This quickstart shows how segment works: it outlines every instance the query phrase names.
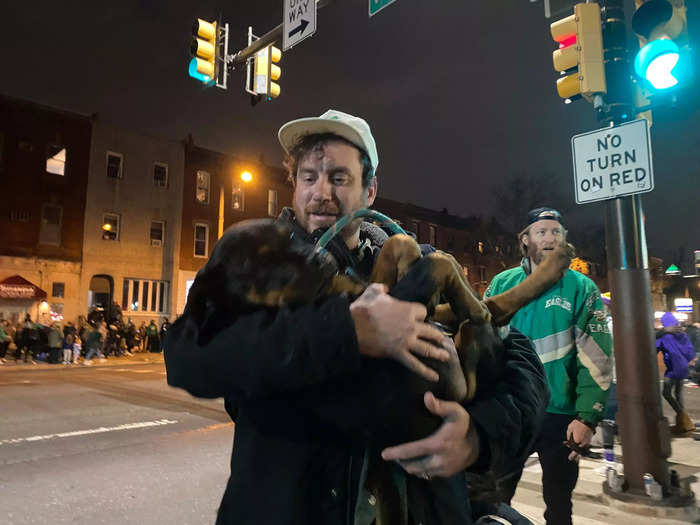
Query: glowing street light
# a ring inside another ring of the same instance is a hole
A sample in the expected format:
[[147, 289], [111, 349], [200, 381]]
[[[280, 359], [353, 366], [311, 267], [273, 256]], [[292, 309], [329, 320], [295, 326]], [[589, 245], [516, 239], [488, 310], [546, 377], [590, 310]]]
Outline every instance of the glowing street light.
[[253, 175], [248, 171], [245, 171], [241, 173], [241, 180], [246, 183], [250, 183], [253, 179]]

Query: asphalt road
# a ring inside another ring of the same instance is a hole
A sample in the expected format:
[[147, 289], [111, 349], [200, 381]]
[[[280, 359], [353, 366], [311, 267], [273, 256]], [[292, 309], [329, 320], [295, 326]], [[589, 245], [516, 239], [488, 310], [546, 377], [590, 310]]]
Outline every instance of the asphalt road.
[[234, 428], [223, 408], [221, 400], [196, 400], [184, 392], [167, 386], [163, 364], [133, 364], [105, 367], [52, 368], [47, 370], [0, 370], [0, 523], [10, 525], [39, 524], [178, 524], [187, 525], [212, 524], [226, 482]]

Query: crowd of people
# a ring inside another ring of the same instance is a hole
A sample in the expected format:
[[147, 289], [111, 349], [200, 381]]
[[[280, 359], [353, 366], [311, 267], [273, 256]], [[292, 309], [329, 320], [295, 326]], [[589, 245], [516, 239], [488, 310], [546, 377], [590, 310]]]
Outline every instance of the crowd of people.
[[86, 316], [79, 316], [76, 323], [53, 321], [47, 324], [32, 320], [28, 312], [22, 322], [14, 324], [7, 320], [0, 320], [0, 366], [10, 361], [36, 364], [40, 362], [68, 365], [75, 364], [92, 365], [94, 357], [101, 361], [111, 357], [132, 356], [137, 352], [162, 352], [162, 341], [169, 327], [169, 319], [163, 318], [159, 327], [153, 319], [148, 324], [143, 320], [138, 328], [130, 318], [124, 323], [120, 310], [112, 308], [106, 316], [102, 310], [94, 309]]

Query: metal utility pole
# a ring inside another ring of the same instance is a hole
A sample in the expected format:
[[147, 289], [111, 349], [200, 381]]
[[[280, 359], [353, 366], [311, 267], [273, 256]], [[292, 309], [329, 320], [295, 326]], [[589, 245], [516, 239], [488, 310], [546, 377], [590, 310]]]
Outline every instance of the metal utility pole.
[[[606, 204], [605, 224], [608, 270], [611, 285], [614, 343], [617, 377], [617, 392], [619, 409], [617, 418], [624, 457], [625, 494], [642, 497], [646, 500], [643, 475], [649, 472], [661, 486], [665, 495], [670, 494], [670, 477], [667, 459], [670, 455], [670, 433], [668, 423], [662, 412], [653, 324], [654, 314], [651, 302], [650, 278], [641, 194], [609, 200]], [[603, 8], [603, 40], [608, 92], [604, 102], [596, 104], [600, 121], [612, 126], [631, 120], [635, 116], [623, 0], [607, 0], [600, 3]], [[606, 490], [613, 497], [621, 496]]]

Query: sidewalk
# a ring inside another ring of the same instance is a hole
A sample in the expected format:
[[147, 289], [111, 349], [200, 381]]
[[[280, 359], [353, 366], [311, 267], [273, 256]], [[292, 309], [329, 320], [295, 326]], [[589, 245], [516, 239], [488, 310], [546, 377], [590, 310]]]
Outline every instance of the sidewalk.
[[88, 367], [82, 364], [62, 365], [64, 364], [51, 364], [37, 360], [36, 364], [26, 363], [22, 361], [16, 362], [12, 359], [7, 359], [5, 364], [0, 364], [0, 374], [13, 371], [44, 370], [55, 370], [75, 368], [92, 368], [129, 365], [137, 364], [141, 365], [151, 363], [164, 363], [163, 353], [138, 352], [133, 354], [133, 356], [109, 357], [102, 361], [96, 358], [92, 359], [92, 364]]
[[[580, 463], [580, 474], [572, 499], [574, 507], [574, 525], [592, 525], [596, 524], [633, 525], [649, 524], [662, 525], [672, 525], [695, 522], [690, 519], [674, 519], [646, 516], [610, 507], [603, 497], [602, 485], [605, 478], [602, 473], [604, 464], [603, 460], [582, 459]], [[512, 504], [516, 509], [527, 517], [536, 525], [545, 524], [543, 516], [544, 504], [542, 498], [541, 469], [535, 453], [528, 460]], [[670, 468], [677, 470], [681, 479], [690, 478], [691, 488], [697, 497], [700, 493], [700, 442], [690, 437], [672, 439], [672, 456], [669, 461]], [[616, 460], [621, 462], [621, 450], [619, 444], [615, 445]], [[699, 517], [696, 505], [695, 520]]]

